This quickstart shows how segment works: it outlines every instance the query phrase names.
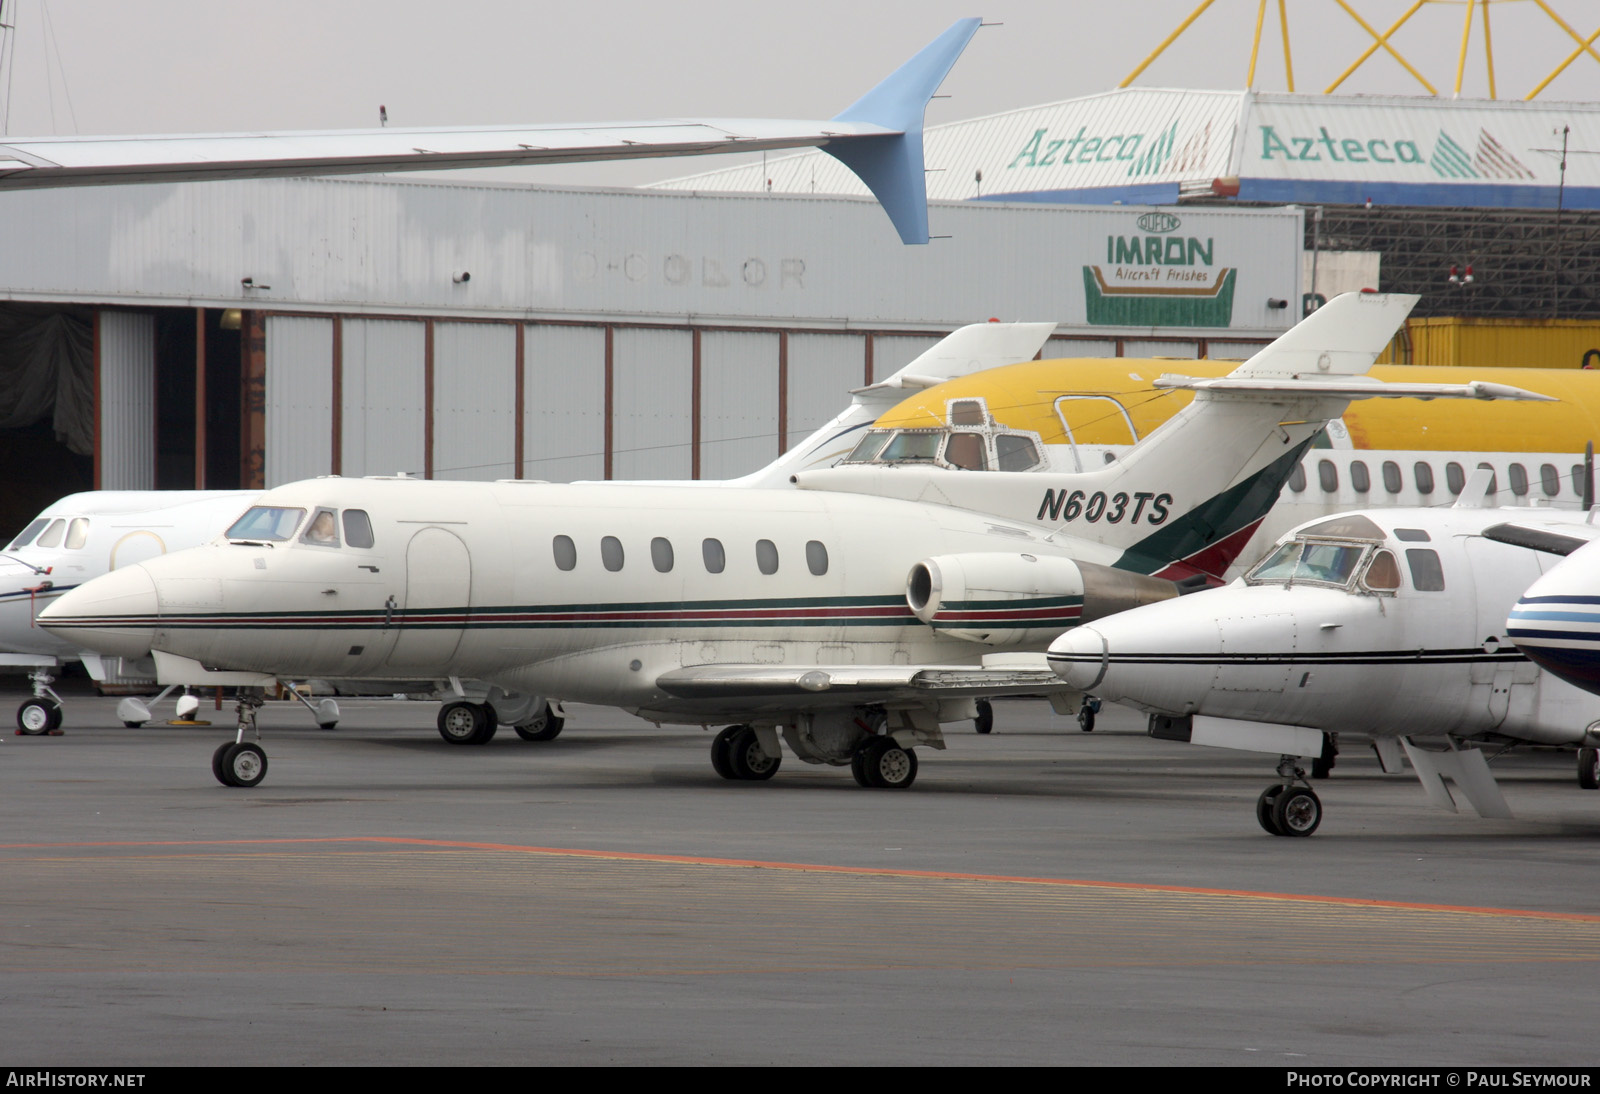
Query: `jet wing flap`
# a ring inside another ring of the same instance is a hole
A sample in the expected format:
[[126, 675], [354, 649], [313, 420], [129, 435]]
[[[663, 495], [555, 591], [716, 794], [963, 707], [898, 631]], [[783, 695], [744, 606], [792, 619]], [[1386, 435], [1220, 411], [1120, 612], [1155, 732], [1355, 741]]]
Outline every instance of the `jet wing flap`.
[[1069, 690], [1052, 669], [1016, 666], [985, 667], [961, 666], [842, 665], [828, 666], [716, 665], [688, 667], [667, 672], [656, 679], [656, 686], [672, 697], [686, 699], [793, 696], [814, 705], [825, 696], [836, 696], [844, 703], [875, 701], [1026, 695]]

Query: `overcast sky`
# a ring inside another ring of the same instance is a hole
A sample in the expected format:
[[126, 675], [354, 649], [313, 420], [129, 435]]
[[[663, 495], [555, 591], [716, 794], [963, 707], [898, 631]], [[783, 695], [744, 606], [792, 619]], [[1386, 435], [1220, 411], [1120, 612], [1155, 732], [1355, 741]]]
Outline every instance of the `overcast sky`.
[[[1198, 0], [993, 0], [983, 5], [951, 0], [816, 0], [786, 5], [737, 0], [594, 0], [582, 4], [500, 0], [139, 0], [0, 0], [1, 21], [15, 26], [5, 48], [0, 114], [10, 135], [191, 132], [368, 127], [384, 103], [392, 126], [637, 120], [674, 116], [823, 118], [837, 113], [956, 19], [974, 14], [1003, 24], [980, 31], [927, 114], [933, 125], [1112, 89], [1193, 9]], [[1218, 0], [1137, 82], [1148, 86], [1238, 88], [1245, 82], [1257, 0]], [[1521, 98], [1576, 46], [1532, 3], [1495, 0], [1491, 14], [1499, 98]], [[1371, 40], [1333, 0], [1288, 0], [1296, 90], [1322, 91]], [[1453, 86], [1465, 6], [1432, 1], [1394, 38], [1398, 48], [1446, 95]], [[577, 185], [625, 185], [680, 175], [727, 159], [569, 166], [499, 173], [498, 177]], [[1424, 93], [1396, 62], [1380, 53], [1339, 90], [1358, 93]], [[1540, 98], [1600, 100], [1600, 62], [1581, 56]], [[1285, 88], [1275, 1], [1269, 7], [1256, 85], [1272, 91]], [[1549, 0], [1584, 38], [1594, 31], [1600, 8], [1594, 0]], [[1410, 7], [1409, 0], [1349, 0], [1380, 31]], [[1480, 22], [1476, 21], [1464, 95], [1487, 96]]]

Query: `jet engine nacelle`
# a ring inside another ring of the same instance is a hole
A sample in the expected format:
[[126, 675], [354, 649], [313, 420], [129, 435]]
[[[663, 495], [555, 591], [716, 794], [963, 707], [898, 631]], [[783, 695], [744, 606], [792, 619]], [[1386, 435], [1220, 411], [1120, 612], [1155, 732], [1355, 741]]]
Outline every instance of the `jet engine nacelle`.
[[914, 564], [907, 578], [907, 603], [918, 618], [945, 635], [987, 645], [1000, 646], [1049, 641], [1069, 628], [1122, 611], [1178, 596], [1178, 587], [1169, 581], [1088, 562], [1024, 553], [985, 552], [935, 556]]

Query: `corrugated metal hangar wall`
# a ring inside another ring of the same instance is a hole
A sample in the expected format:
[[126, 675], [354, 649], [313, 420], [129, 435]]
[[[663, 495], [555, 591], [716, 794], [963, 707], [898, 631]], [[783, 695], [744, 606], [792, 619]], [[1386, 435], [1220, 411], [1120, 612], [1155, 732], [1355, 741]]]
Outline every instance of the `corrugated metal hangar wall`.
[[16, 307], [72, 307], [94, 319], [95, 485], [104, 488], [269, 486], [311, 475], [409, 472], [443, 478], [728, 477], [759, 467], [840, 409], [852, 388], [889, 374], [960, 324], [989, 318], [1052, 319], [1063, 325], [1052, 352], [1067, 355], [1242, 356], [1289, 325], [1299, 293], [1300, 209], [1172, 215], [1141, 208], [1090, 209], [956, 204], [934, 208], [936, 239], [929, 247], [903, 248], [874, 202], [859, 199], [697, 195], [426, 183], [386, 180], [280, 180], [0, 194], [0, 298]]

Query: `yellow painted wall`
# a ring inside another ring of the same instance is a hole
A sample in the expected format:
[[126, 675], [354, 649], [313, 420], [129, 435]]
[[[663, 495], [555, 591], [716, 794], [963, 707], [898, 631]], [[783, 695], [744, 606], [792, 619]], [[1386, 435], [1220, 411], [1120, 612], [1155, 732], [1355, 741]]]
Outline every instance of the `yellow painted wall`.
[[1498, 320], [1441, 317], [1409, 319], [1404, 333], [1379, 361], [1440, 366], [1580, 369], [1588, 352], [1590, 364], [1600, 370], [1600, 321], [1536, 319]]

